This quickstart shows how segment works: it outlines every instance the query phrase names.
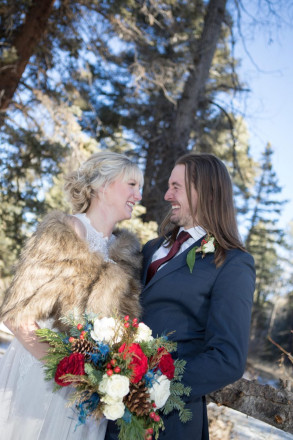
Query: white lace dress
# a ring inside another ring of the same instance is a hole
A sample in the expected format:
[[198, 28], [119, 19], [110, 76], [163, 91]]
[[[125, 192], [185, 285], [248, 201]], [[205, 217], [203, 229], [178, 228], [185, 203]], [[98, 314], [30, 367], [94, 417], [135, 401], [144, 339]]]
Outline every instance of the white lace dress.
[[[107, 422], [104, 418], [100, 423], [90, 419], [84, 424], [77, 426], [78, 420], [74, 407], [66, 407], [67, 397], [72, 390], [69, 386], [52, 393], [53, 383], [44, 380], [43, 364], [34, 357], [15, 338], [0, 361], [0, 440], [104, 440]], [[98, 251], [104, 254], [105, 260], [109, 261], [108, 254], [108, 243], [115, 239], [113, 235], [110, 239], [105, 238], [93, 228], [85, 214], [75, 215], [82, 221], [87, 230], [87, 238], [91, 251]], [[50, 327], [50, 321], [38, 323], [42, 327]]]

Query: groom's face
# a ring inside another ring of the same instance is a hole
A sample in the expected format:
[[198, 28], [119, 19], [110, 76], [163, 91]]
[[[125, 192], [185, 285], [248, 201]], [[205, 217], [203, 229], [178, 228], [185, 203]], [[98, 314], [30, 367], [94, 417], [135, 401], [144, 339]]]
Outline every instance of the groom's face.
[[193, 227], [195, 223], [194, 219], [196, 215], [197, 201], [197, 192], [192, 185], [191, 194], [193, 205], [192, 209], [193, 213], [190, 210], [187, 195], [185, 181], [185, 165], [180, 165], [175, 166], [170, 176], [168, 184], [169, 188], [166, 193], [164, 199], [168, 201], [171, 205], [172, 212], [170, 220], [173, 224], [183, 227], [186, 229]]

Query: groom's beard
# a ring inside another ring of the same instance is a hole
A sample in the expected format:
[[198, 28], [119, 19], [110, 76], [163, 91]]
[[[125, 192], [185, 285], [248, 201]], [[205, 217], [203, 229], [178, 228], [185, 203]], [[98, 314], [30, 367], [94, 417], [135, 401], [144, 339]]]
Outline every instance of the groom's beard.
[[182, 227], [185, 229], [189, 229], [197, 225], [196, 221], [192, 217], [190, 214], [180, 216], [179, 212], [177, 217], [175, 212], [173, 216], [172, 217], [172, 212], [170, 218], [170, 223], [174, 225], [175, 226]]

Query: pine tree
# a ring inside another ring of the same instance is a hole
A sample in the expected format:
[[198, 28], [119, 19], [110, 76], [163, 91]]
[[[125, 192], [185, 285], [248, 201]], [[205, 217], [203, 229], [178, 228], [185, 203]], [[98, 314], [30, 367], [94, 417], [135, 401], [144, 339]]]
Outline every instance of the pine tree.
[[[206, 7], [202, 1], [187, 2], [181, 1], [135, 2], [131, 1], [87, 2], [81, 0], [72, 2], [56, 2], [48, 18], [46, 31], [35, 52], [31, 57], [22, 76], [20, 85], [6, 114], [2, 114], [1, 136], [8, 153], [1, 156], [2, 166], [6, 173], [2, 176], [3, 202], [11, 203], [15, 211], [14, 215], [3, 214], [6, 234], [20, 248], [33, 223], [50, 207], [63, 206], [62, 197], [56, 187], [45, 199], [42, 194], [44, 184], [47, 191], [53, 178], [58, 183], [57, 175], [64, 167], [63, 160], [65, 153], [70, 157], [66, 166], [70, 168], [72, 162], [81, 162], [86, 154], [104, 148], [125, 152], [135, 157], [146, 169], [145, 193], [157, 201], [163, 199], [168, 171], [166, 167], [164, 180], [160, 182], [159, 163], [164, 164], [169, 155], [166, 140], [177, 102], [183, 94], [187, 76], [193, 72], [193, 56], [203, 29]], [[13, 8], [3, 8], [2, 23], [11, 23], [0, 35], [2, 46], [13, 52], [15, 38], [24, 28], [23, 18], [30, 15], [29, 4], [23, 0], [17, 0]], [[221, 47], [217, 48], [216, 64], [209, 83], [209, 99], [218, 88], [233, 87], [234, 69], [229, 70], [224, 81], [225, 64], [234, 64], [224, 43], [227, 33], [221, 36]], [[206, 122], [216, 120], [217, 116], [208, 111], [208, 100], [201, 94], [202, 109], [201, 116]], [[205, 131], [205, 122], [199, 123], [194, 119], [193, 138]], [[225, 85], [217, 85], [215, 79], [220, 71]], [[149, 217], [156, 218], [152, 205], [148, 203]], [[226, 125], [219, 123], [215, 129], [218, 133]], [[223, 63], [219, 61], [220, 53], [224, 53]], [[16, 159], [16, 167], [11, 166]]]
[[[169, 174], [176, 158], [197, 143], [197, 149], [212, 148], [218, 133], [223, 130], [230, 131], [216, 104], [216, 94], [241, 89], [236, 73], [236, 62], [229, 52], [229, 39], [232, 20], [225, 8], [226, 0], [212, 0], [207, 4], [200, 0], [189, 2], [172, 0], [151, 2], [133, 1], [89, 2], [81, 1], [55, 3], [48, 20], [47, 28], [37, 50], [31, 58], [23, 75], [19, 90], [25, 94], [15, 96], [10, 108], [11, 117], [21, 109], [34, 122], [37, 115], [29, 109], [40, 103], [40, 91], [56, 101], [56, 106], [65, 101], [67, 105], [79, 110], [77, 117], [83, 131], [98, 141], [101, 148], [115, 147], [122, 137], [131, 140], [132, 147], [126, 151], [137, 155], [145, 168], [145, 181], [143, 202], [147, 208], [146, 218], [157, 220], [161, 218], [163, 198]], [[26, 2], [18, 0], [13, 10], [7, 9], [4, 20], [13, 24], [9, 38], [6, 32], [0, 36], [2, 42], [12, 50], [14, 37], [22, 27], [21, 18], [29, 13]], [[210, 142], [201, 145], [203, 134], [210, 133]]]
[[260, 175], [256, 183], [255, 189], [255, 193], [252, 198], [254, 204], [251, 217], [246, 240], [246, 248], [254, 257], [255, 261], [257, 280], [256, 280], [255, 303], [259, 305], [266, 300], [268, 295], [274, 293], [274, 289], [280, 289], [279, 282], [281, 271], [278, 246], [285, 246], [284, 237], [285, 233], [278, 225], [282, 207], [287, 201], [278, 199], [281, 191], [276, 174], [273, 168], [272, 159], [273, 151], [271, 145], [267, 144], [262, 156]]

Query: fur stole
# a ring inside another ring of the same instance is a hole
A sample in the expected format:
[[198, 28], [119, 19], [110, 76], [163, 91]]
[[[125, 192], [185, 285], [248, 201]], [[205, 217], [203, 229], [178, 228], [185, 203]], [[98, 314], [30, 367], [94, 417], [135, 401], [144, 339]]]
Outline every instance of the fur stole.
[[141, 266], [140, 244], [133, 234], [125, 230], [118, 230], [114, 232], [116, 239], [110, 244], [109, 257], [118, 264], [106, 262], [101, 254], [97, 252], [89, 252], [88, 243], [79, 238], [68, 222], [68, 216], [60, 212], [53, 212], [46, 216], [33, 235], [28, 241], [21, 255], [13, 281], [6, 293], [0, 312], [0, 320], [11, 320], [16, 327], [29, 320], [43, 320], [54, 317], [56, 328], [63, 329], [59, 319], [75, 309], [81, 314], [87, 311], [97, 313], [103, 316], [110, 316], [117, 312], [122, 316], [139, 317], [140, 313], [139, 295], [141, 290], [139, 279]]

